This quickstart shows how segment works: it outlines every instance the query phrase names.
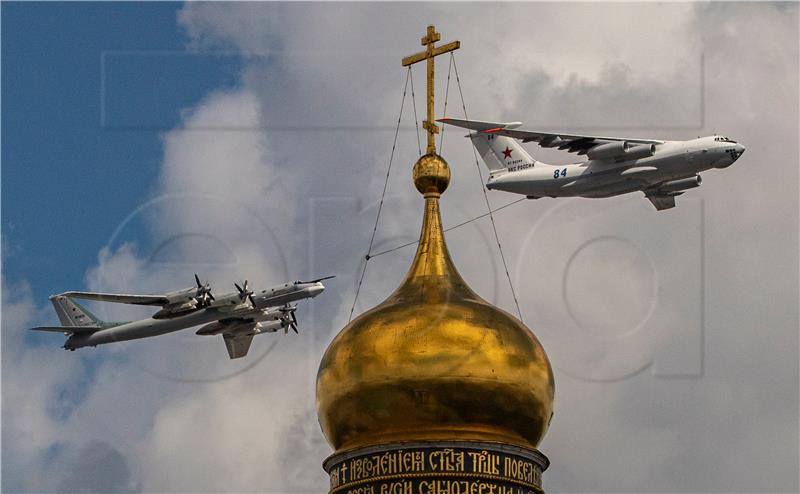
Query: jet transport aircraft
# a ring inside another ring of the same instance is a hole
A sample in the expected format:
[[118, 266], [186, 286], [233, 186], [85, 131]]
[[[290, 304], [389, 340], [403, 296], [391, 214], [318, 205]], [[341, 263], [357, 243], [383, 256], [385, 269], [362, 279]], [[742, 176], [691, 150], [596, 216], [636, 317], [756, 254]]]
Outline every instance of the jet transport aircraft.
[[[500, 123], [444, 118], [437, 121], [475, 131], [468, 136], [491, 172], [486, 188], [522, 194], [531, 199], [546, 197], [569, 197], [574, 196], [594, 198], [608, 197], [641, 190], [658, 211], [675, 207], [675, 196], [683, 194], [685, 190], [699, 186], [702, 180], [699, 173], [714, 168], [726, 168], [735, 162], [745, 150], [744, 146], [724, 136], [715, 135], [684, 141], [667, 141], [648, 139], [605, 137], [520, 130], [521, 122]], [[546, 148], [555, 147], [589, 157], [589, 161], [561, 166], [550, 165], [534, 160], [517, 141], [527, 142], [533, 141]]]
[[[297, 333], [296, 301], [317, 296], [326, 288], [321, 282], [334, 276], [309, 281], [297, 281], [276, 286], [257, 293], [249, 289], [248, 280], [241, 285], [235, 283], [236, 291], [216, 298], [211, 294], [210, 285], [200, 283], [199, 277], [195, 275], [196, 286], [160, 295], [138, 295], [71, 291], [49, 297], [63, 326], [36, 327], [31, 330], [64, 333], [67, 337], [63, 348], [73, 351], [78, 348], [160, 335], [199, 325], [204, 325], [195, 333], [199, 335], [222, 335], [230, 358], [234, 359], [244, 357], [248, 352], [253, 336], [264, 333], [273, 333], [281, 329], [287, 334], [289, 327]], [[110, 322], [102, 321], [73, 299], [76, 298], [139, 305], [149, 305], [162, 307], [151, 318], [126, 322]]]

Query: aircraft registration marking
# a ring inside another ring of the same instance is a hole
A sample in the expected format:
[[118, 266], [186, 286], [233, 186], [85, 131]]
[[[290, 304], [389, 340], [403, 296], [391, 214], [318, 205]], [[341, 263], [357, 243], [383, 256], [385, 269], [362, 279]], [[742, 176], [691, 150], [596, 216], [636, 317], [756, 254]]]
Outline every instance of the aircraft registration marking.
[[518, 171], [534, 167], [534, 163], [524, 163], [526, 164], [516, 165], [518, 166], [508, 167], [509, 171]]

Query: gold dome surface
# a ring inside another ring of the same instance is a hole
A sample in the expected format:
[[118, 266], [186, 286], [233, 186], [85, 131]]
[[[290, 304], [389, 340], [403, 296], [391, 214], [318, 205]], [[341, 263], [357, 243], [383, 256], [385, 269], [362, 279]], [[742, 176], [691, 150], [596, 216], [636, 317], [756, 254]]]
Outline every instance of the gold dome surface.
[[456, 269], [448, 253], [441, 226], [439, 197], [449, 184], [450, 172], [446, 162], [436, 154], [421, 157], [414, 168], [414, 183], [425, 198], [425, 209], [419, 245], [414, 260], [401, 286], [383, 302], [352, 321], [332, 341], [321, 362], [317, 378], [317, 408], [320, 425], [329, 443], [339, 452], [370, 445], [421, 440], [462, 440], [491, 441], [535, 448], [546, 432], [553, 411], [554, 382], [550, 363], [540, 343], [524, 324], [506, 312], [487, 303], [469, 288]]

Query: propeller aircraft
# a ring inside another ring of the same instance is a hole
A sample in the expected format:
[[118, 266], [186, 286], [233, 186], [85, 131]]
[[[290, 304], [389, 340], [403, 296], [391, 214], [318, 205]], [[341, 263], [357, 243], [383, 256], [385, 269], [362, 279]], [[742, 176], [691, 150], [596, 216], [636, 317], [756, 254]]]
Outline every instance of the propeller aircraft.
[[[265, 333], [273, 333], [283, 329], [285, 334], [291, 329], [297, 334], [296, 301], [318, 296], [326, 288], [321, 282], [334, 277], [330, 276], [314, 280], [289, 282], [257, 292], [253, 291], [246, 279], [242, 284], [234, 283], [236, 291], [216, 297], [212, 294], [209, 283], [201, 283], [199, 277], [195, 275], [196, 286], [163, 294], [142, 295], [71, 291], [49, 297], [61, 322], [61, 326], [45, 326], [30, 328], [35, 331], [59, 332], [67, 336], [63, 348], [73, 350], [84, 347], [156, 336], [202, 325], [196, 335], [222, 335], [230, 358], [234, 359], [244, 357], [248, 352], [253, 336]], [[73, 299], [81, 299], [138, 305], [159, 306], [159, 310], [147, 319], [123, 322], [109, 322], [101, 320]]]

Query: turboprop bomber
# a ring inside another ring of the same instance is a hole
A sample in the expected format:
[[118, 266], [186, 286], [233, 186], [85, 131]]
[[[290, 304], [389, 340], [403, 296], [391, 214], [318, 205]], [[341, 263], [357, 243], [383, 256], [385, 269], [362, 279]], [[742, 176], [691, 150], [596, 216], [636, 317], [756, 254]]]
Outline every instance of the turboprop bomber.
[[[297, 334], [296, 301], [315, 297], [326, 289], [322, 282], [334, 277], [330, 276], [310, 281], [289, 282], [257, 292], [250, 290], [248, 280], [241, 285], [233, 283], [237, 291], [215, 297], [208, 283], [202, 284], [195, 274], [196, 287], [155, 295], [140, 295], [71, 291], [49, 297], [62, 326], [35, 327], [31, 330], [63, 333], [67, 338], [63, 347], [68, 350], [122, 341], [152, 337], [196, 326], [202, 325], [196, 335], [221, 335], [231, 359], [244, 357], [248, 352], [253, 336], [265, 333], [273, 333], [283, 329], [286, 334], [290, 328]], [[74, 299], [81, 299], [138, 305], [161, 306], [160, 310], [149, 318], [135, 321], [109, 322], [100, 319]]]
[[[702, 184], [700, 172], [716, 168], [728, 168], [746, 151], [743, 145], [724, 136], [714, 135], [683, 141], [670, 141], [650, 139], [607, 137], [521, 130], [522, 122], [501, 123], [444, 118], [437, 121], [472, 130], [469, 137], [491, 173], [485, 187], [491, 190], [500, 190], [524, 195], [530, 199], [545, 197], [573, 197], [604, 198], [641, 190], [658, 211], [675, 207], [675, 197]], [[542, 147], [562, 150], [587, 156], [587, 161], [572, 164], [555, 166], [536, 161], [518, 142], [536, 142]]]

